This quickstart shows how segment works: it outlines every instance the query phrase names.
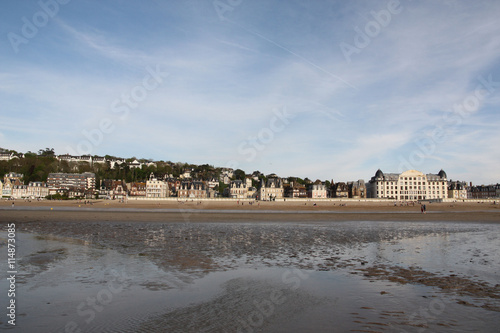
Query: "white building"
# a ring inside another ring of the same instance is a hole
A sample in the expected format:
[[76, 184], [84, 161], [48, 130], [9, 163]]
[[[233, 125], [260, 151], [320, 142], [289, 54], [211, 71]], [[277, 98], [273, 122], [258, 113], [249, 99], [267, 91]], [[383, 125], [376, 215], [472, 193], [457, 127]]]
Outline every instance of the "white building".
[[416, 170], [409, 170], [400, 174], [394, 173], [384, 173], [379, 169], [369, 182], [367, 188], [367, 198], [384, 198], [398, 200], [419, 200], [442, 199], [448, 198], [447, 177], [446, 173], [442, 170], [437, 174], [425, 174]]
[[277, 199], [282, 199], [284, 196], [284, 190], [282, 180], [279, 178], [269, 178], [265, 184], [263, 179], [262, 180], [259, 197], [260, 200], [269, 201]]
[[456, 199], [458, 200], [462, 200], [467, 199], [468, 195], [467, 194], [467, 187], [465, 183], [456, 181], [451, 181], [448, 186], [448, 198]]
[[166, 181], [157, 179], [156, 176], [155, 178], [152, 172], [148, 181], [147, 179], [146, 186], [146, 198], [164, 198], [168, 197], [168, 184]]
[[229, 198], [246, 199], [248, 196], [248, 192], [249, 188], [247, 187], [247, 183], [240, 180], [235, 180], [230, 182], [230, 184], [228, 188], [229, 192]]
[[327, 198], [327, 192], [326, 185], [321, 183], [322, 182], [317, 182], [317, 183], [310, 185], [309, 184], [308, 197], [311, 198], [315, 199], [320, 198]]
[[0, 160], [8, 161], [15, 158], [19, 158], [13, 153], [3, 152], [1, 153], [0, 154]]
[[27, 185], [14, 185], [13, 187], [12, 185], [11, 196], [13, 198], [18, 199], [25, 198], [28, 196], [27, 193]]
[[13, 185], [12, 190], [11, 196], [16, 199], [27, 198], [35, 199], [38, 198], [46, 198], [49, 194], [49, 189], [46, 183], [40, 182], [30, 182], [29, 185]]

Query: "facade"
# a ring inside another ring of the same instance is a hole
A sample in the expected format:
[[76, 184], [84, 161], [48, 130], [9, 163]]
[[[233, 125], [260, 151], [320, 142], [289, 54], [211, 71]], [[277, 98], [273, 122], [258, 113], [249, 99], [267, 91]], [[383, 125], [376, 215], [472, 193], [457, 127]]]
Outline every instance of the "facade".
[[179, 190], [177, 191], [179, 199], [180, 198], [202, 199], [207, 198], [208, 194], [207, 188], [204, 182], [200, 181], [182, 181]]
[[247, 183], [240, 180], [233, 180], [235, 181], [231, 181], [228, 188], [226, 188], [228, 191], [228, 197], [233, 198], [242, 199], [246, 199], [248, 196], [248, 192], [249, 188], [247, 187]]
[[4, 176], [4, 184], [21, 185], [16, 183], [22, 183], [23, 177], [23, 175], [18, 173], [12, 172], [9, 173], [5, 175]]
[[3, 184], [2, 189], [2, 197], [11, 197], [12, 195], [12, 187], [14, 186], [9, 183], [5, 184]]
[[214, 190], [215, 190], [215, 188], [219, 186], [219, 180], [216, 178], [211, 178], [206, 181], [206, 186], [211, 189]]
[[27, 185], [13, 185], [11, 193], [11, 197], [18, 199], [25, 198], [29, 198], [33, 199], [44, 198], [49, 195], [49, 190], [46, 183], [40, 182], [31, 182]]
[[181, 183], [181, 181], [173, 177], [167, 177], [166, 180], [168, 185], [169, 191], [169, 196], [177, 196], [177, 192], [180, 187]]
[[362, 198], [366, 198], [366, 186], [364, 180], [359, 180], [357, 181], [348, 182], [347, 184], [348, 188], [348, 194], [349, 198], [359, 199]]
[[160, 180], [154, 176], [152, 172], [149, 179], [146, 183], [146, 197], [149, 198], [164, 198], [168, 197], [169, 192], [168, 189], [168, 184], [165, 180]]
[[454, 199], [461, 200], [467, 199], [468, 195], [467, 194], [467, 187], [465, 183], [465, 182], [454, 181], [450, 181], [449, 183], [448, 181], [448, 198]]
[[467, 198], [472, 199], [480, 199], [499, 198], [500, 196], [500, 184], [495, 184], [497, 185], [488, 185], [472, 186], [468, 187]]
[[332, 181], [331, 188], [331, 192], [330, 196], [333, 198], [348, 198], [349, 196], [349, 189], [348, 185], [344, 182], [333, 183]]
[[132, 182], [127, 185], [128, 191], [128, 195], [131, 197], [146, 197], [146, 183], [144, 182]]
[[96, 179], [94, 173], [87, 172], [87, 173], [78, 174], [74, 173], [49, 173], [47, 180], [47, 185], [49, 189], [49, 194], [54, 194], [59, 192], [56, 190], [65, 190], [70, 193], [70, 197], [75, 196], [79, 196], [84, 195], [87, 197], [92, 197], [96, 188], [95, 185]]
[[0, 152], [0, 162], [1, 160], [8, 161], [12, 159], [17, 158], [19, 158], [13, 153], [2, 152], [1, 154]]
[[17, 199], [26, 198], [27, 196], [27, 185], [14, 185], [12, 188], [11, 193], [11, 197]]
[[[23, 175], [18, 173], [11, 172], [5, 175], [4, 174], [4, 178], [1, 191], [2, 197], [9, 197], [13, 196], [14, 185], [15, 186], [19, 186], [23, 185]], [[16, 195], [18, 195], [22, 189], [16, 188]]]
[[288, 184], [284, 185], [284, 196], [290, 198], [307, 198], [307, 190], [305, 186], [297, 183], [291, 182], [291, 184]]
[[284, 195], [283, 181], [279, 178], [269, 178], [266, 183], [262, 179], [259, 196], [259, 200], [270, 201], [277, 199], [283, 199]]
[[28, 197], [33, 198], [44, 198], [48, 196], [49, 194], [49, 189], [46, 183], [42, 182], [30, 182], [28, 185], [27, 189], [28, 193]]
[[307, 192], [307, 196], [310, 198], [316, 199], [323, 198], [327, 198], [327, 192], [326, 185], [320, 182], [316, 182], [313, 184], [309, 185], [309, 189]]
[[394, 173], [384, 173], [379, 169], [369, 182], [367, 188], [367, 198], [383, 198], [397, 200], [420, 200], [443, 199], [448, 198], [448, 194], [447, 177], [446, 173], [442, 170], [437, 174], [425, 174], [416, 170], [409, 170], [400, 174]]
[[119, 180], [102, 180], [101, 183], [100, 192], [99, 190], [100, 197], [111, 199], [123, 199], [127, 197], [127, 186], [125, 181]]
[[75, 156], [67, 154], [63, 154], [65, 155], [59, 155], [55, 157], [60, 161], [73, 162], [86, 162], [92, 165], [96, 163], [101, 164], [105, 164], [107, 161], [105, 157], [94, 156], [88, 155]]

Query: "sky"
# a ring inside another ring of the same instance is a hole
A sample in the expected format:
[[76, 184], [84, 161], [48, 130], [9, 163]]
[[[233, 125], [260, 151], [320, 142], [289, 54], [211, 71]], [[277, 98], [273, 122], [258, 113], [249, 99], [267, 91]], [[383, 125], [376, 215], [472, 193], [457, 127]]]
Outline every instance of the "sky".
[[336, 181], [369, 180], [379, 168], [384, 172], [400, 172], [411, 169], [433, 174], [445, 169], [449, 179], [485, 184], [500, 182], [500, 38], [500, 1], [396, 1], [280, 1], [266, 0], [102, 1], [52, 0], [30, 1], [3, 0], [0, 7], [0, 147], [24, 152], [53, 147], [57, 153], [109, 155], [240, 168], [249, 173], [258, 170], [266, 174]]

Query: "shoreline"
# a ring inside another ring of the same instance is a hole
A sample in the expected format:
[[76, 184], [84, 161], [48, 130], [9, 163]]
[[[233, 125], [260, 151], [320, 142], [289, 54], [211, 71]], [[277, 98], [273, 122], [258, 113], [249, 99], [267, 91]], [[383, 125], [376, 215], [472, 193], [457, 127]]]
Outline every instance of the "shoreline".
[[197, 201], [154, 201], [121, 203], [117, 201], [107, 201], [97, 200], [90, 204], [74, 201], [17, 201], [1, 200], [0, 205], [0, 222], [38, 222], [42, 221], [79, 222], [183, 222], [241, 222], [254, 223], [277, 222], [318, 222], [341, 221], [401, 221], [416, 222], [435, 221], [478, 222], [500, 222], [500, 206], [489, 203], [426, 203], [427, 214], [421, 213], [419, 204], [404, 206], [395, 206], [393, 202], [355, 202], [344, 201], [340, 206], [338, 202], [318, 202], [315, 207], [312, 202], [255, 202], [251, 205], [246, 201], [227, 201], [223, 202]]
[[500, 223], [500, 213], [496, 212], [435, 212], [426, 214], [403, 212], [395, 212], [391, 213], [383, 212], [374, 213], [370, 212], [267, 212], [211, 212], [207, 211], [187, 212], [160, 212], [154, 211], [142, 212], [120, 211], [87, 211], [65, 210], [0, 210], [0, 217], [1, 223], [59, 222], [121, 222], [128, 223], [133, 222], [138, 223], [142, 222], [169, 223], [263, 223], [276, 222], [293, 223], [355, 221], [372, 221], [429, 222], [448, 222], [493, 223]]

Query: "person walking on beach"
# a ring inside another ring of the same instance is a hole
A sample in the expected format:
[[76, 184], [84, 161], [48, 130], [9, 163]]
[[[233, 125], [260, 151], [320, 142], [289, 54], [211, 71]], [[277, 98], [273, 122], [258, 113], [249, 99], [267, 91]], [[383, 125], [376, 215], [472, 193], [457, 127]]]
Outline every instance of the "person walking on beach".
[[14, 206], [14, 202], [12, 202], [12, 208], [14, 208], [15, 204]]
[[421, 213], [424, 213], [424, 205], [421, 204]]
[[424, 203], [423, 208], [423, 213], [426, 213], [426, 206]]

